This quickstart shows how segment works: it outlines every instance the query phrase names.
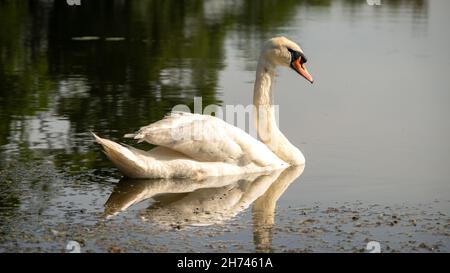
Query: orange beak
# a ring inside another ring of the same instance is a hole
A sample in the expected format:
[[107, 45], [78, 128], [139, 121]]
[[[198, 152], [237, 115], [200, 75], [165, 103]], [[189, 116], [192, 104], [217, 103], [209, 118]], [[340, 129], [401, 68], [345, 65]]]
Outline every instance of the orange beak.
[[302, 76], [312, 84], [314, 81], [311, 75], [307, 70], [305, 66], [299, 61], [301, 61], [301, 57], [291, 63], [291, 67]]

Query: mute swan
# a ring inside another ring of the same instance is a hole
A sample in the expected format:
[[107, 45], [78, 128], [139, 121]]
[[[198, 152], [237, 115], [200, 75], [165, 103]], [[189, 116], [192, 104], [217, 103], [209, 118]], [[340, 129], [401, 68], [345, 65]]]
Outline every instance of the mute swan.
[[[267, 41], [264, 45], [258, 62], [255, 81], [253, 102], [255, 106], [257, 131], [260, 141], [252, 137], [244, 131], [213, 116], [180, 112], [173, 112], [161, 120], [141, 128], [138, 132], [124, 136], [159, 146], [149, 151], [144, 151], [101, 138], [94, 134], [96, 141], [103, 146], [104, 152], [113, 163], [125, 176], [133, 178], [188, 178], [200, 180], [211, 176], [238, 175], [244, 173], [255, 173], [285, 168], [291, 165], [302, 165], [306, 162], [303, 154], [282, 134], [276, 124], [271, 86], [277, 66], [289, 67], [313, 84], [312, 77], [304, 66], [307, 60], [301, 48], [295, 43], [284, 37], [276, 37]], [[196, 134], [192, 135], [195, 130]]]

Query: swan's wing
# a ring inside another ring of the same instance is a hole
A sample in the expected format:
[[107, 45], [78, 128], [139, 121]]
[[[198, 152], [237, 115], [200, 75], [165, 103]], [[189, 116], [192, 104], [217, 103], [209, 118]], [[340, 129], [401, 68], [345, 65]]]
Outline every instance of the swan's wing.
[[224, 162], [241, 165], [245, 165], [253, 162], [260, 166], [266, 166], [272, 164], [279, 164], [280, 160], [262, 143], [249, 135], [244, 131], [223, 121], [222, 119], [207, 115], [194, 114], [185, 112], [172, 112], [161, 120], [144, 127], [134, 134], [128, 134], [124, 137], [132, 137], [140, 142], [145, 141], [154, 145], [163, 146], [182, 153], [196, 160], [207, 162]]

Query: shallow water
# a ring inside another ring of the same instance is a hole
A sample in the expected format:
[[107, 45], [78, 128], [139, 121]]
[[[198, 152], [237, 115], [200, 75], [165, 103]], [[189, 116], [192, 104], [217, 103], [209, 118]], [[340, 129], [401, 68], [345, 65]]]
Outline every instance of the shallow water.
[[[450, 142], [449, 104], [450, 35], [447, 29], [449, 1], [382, 1], [381, 6], [370, 6], [364, 1], [254, 1], [213, 1], [83, 1], [81, 6], [69, 8], [64, 1], [33, 2], [13, 1], [0, 3], [0, 206], [0, 251], [63, 252], [69, 239], [81, 243], [81, 251], [159, 251], [296, 251], [364, 252], [368, 241], [380, 241], [382, 251], [415, 251], [422, 252], [449, 251], [450, 199]], [[307, 161], [305, 169], [268, 174], [258, 177], [224, 178], [203, 186], [187, 181], [130, 181], [123, 178], [103, 155], [88, 132], [95, 131], [105, 137], [135, 144], [120, 137], [160, 118], [178, 103], [193, 106], [193, 96], [201, 96], [204, 104], [231, 105], [251, 103], [256, 60], [263, 40], [276, 35], [284, 35], [301, 44], [316, 82], [312, 86], [287, 69], [280, 69], [274, 90], [276, 103], [280, 106], [279, 123], [288, 138], [303, 151]]]

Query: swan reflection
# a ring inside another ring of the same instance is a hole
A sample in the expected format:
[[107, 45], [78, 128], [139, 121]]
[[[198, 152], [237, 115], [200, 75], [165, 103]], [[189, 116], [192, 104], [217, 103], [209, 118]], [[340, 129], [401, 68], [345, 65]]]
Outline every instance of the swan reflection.
[[274, 223], [275, 209], [277, 201], [287, 188], [303, 172], [304, 166], [294, 166], [286, 169], [263, 173], [220, 177], [211, 177], [200, 181], [189, 179], [163, 179], [141, 180], [123, 178], [113, 190], [105, 205], [105, 213], [107, 217], [111, 217], [144, 200], [151, 198], [155, 201], [148, 208], [141, 211], [140, 216], [142, 220], [167, 226], [181, 228], [188, 226], [204, 226], [222, 223], [233, 218], [253, 204], [252, 211], [255, 244], [258, 251], [271, 251], [271, 230]]

